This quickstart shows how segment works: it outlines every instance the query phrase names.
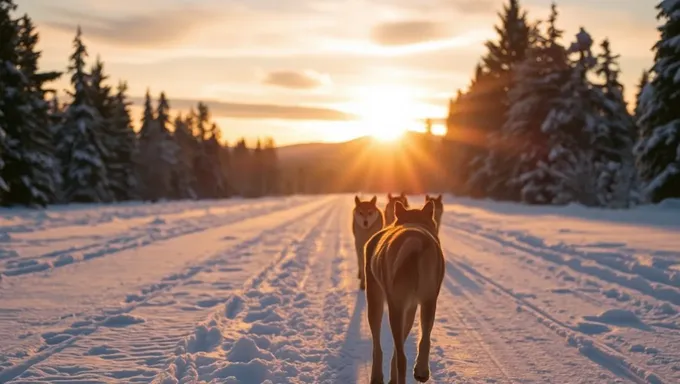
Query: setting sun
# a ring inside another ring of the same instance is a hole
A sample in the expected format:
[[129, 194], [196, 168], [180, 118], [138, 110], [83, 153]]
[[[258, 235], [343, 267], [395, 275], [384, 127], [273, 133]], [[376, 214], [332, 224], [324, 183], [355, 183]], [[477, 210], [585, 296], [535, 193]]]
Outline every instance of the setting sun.
[[414, 121], [414, 107], [417, 103], [408, 89], [391, 86], [372, 86], [362, 88], [356, 103], [356, 109], [358, 114], [361, 118], [361, 124], [365, 134], [370, 135], [379, 140], [384, 141], [392, 141], [401, 137]]

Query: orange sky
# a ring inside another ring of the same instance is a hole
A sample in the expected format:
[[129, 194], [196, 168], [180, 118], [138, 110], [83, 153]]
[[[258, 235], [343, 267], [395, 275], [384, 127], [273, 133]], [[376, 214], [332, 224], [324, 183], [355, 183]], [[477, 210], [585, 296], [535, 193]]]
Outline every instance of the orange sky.
[[[44, 69], [65, 69], [76, 25], [81, 23], [91, 59], [100, 54], [113, 81], [126, 79], [137, 106], [148, 86], [154, 96], [165, 90], [173, 109], [183, 110], [201, 100], [207, 101], [227, 140], [233, 141], [239, 137], [273, 136], [278, 144], [312, 141], [340, 141], [394, 127], [401, 129], [421, 126], [420, 119], [444, 117], [448, 99], [460, 88], [465, 87], [478, 59], [483, 52], [483, 41], [494, 36], [493, 29], [502, 0], [238, 0], [123, 0], [95, 2], [87, 0], [21, 0], [19, 12], [27, 12], [35, 19], [41, 33]], [[628, 100], [632, 102], [640, 72], [651, 65], [653, 56], [650, 49], [657, 37], [654, 2], [634, 0], [562, 0], [559, 5], [562, 26], [567, 40], [583, 25], [597, 41], [609, 36], [614, 50], [621, 55], [622, 78]], [[548, 16], [550, 0], [521, 1], [529, 11], [530, 19]], [[64, 89], [68, 78], [64, 77], [57, 85]]]

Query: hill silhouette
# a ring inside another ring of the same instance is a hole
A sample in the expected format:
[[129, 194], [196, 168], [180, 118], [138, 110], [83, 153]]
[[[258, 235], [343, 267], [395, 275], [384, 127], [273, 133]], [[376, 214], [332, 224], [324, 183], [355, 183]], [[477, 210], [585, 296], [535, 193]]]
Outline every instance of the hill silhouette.
[[312, 193], [356, 192], [381, 193], [400, 191], [415, 193], [449, 190], [449, 171], [442, 167], [441, 157], [450, 152], [445, 150], [454, 144], [444, 137], [418, 132], [407, 132], [400, 140], [393, 142], [383, 142], [369, 136], [360, 137], [346, 142], [330, 143], [307, 143], [284, 146], [277, 149], [278, 165], [281, 172], [284, 192]]

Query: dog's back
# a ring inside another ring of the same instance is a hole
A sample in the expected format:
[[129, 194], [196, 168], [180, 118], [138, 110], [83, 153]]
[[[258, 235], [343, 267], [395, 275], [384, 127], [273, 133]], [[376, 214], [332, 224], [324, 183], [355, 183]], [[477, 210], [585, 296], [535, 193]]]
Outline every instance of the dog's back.
[[370, 268], [371, 272], [387, 297], [397, 298], [406, 306], [416, 305], [420, 302], [438, 296], [445, 269], [444, 258], [439, 241], [433, 234], [419, 226], [407, 224], [402, 226], [394, 226], [386, 228], [379, 237], [375, 237], [378, 242], [367, 244], [366, 255], [370, 255]]

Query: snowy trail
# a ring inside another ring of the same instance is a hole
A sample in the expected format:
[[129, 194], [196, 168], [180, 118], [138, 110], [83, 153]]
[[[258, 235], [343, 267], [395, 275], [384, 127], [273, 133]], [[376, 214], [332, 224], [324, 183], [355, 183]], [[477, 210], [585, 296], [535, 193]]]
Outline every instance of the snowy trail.
[[[221, 212], [188, 232], [117, 252], [114, 257], [95, 258], [42, 272], [3, 277], [0, 286], [0, 382], [19, 383], [51, 382], [190, 383], [368, 383], [371, 360], [371, 345], [363, 292], [359, 291], [350, 221], [351, 195], [254, 200], [216, 206], [211, 212]], [[447, 258], [447, 271], [438, 306], [431, 359], [432, 383], [680, 383], [680, 318], [673, 294], [680, 258], [675, 252], [680, 219], [664, 217], [663, 222], [617, 223], [556, 211], [546, 213], [532, 208], [474, 204], [459, 200], [446, 205], [440, 238]], [[173, 227], [204, 218], [204, 206], [187, 206], [175, 212], [161, 205], [143, 217], [144, 221], [160, 218]], [[382, 334], [386, 378], [393, 347], [385, 315]], [[410, 371], [415, 359], [419, 317], [405, 345]], [[121, 234], [98, 229], [105, 239]], [[422, 204], [422, 197], [411, 197], [413, 206]], [[62, 222], [75, 222], [64, 212]]]
[[[40, 281], [36, 285], [36, 278], [4, 278], [0, 297], [0, 334], [5, 335], [0, 366], [13, 366], [11, 371], [0, 371], [0, 383], [8, 377], [16, 375], [35, 363], [36, 356], [43, 360], [79, 339], [88, 337], [102, 326], [132, 325], [141, 320], [129, 314], [134, 310], [145, 305], [153, 305], [154, 300], [174, 287], [187, 283], [195, 275], [203, 270], [211, 267], [211, 257], [222, 247], [233, 250], [246, 249], [242, 252], [251, 252], [250, 247], [261, 242], [263, 234], [278, 231], [297, 219], [314, 211], [321, 205], [326, 204], [328, 199], [313, 199], [301, 205], [267, 214], [251, 216], [231, 225], [213, 228], [191, 235], [167, 240], [139, 249], [130, 249], [111, 259], [105, 258], [61, 268], [48, 275], [37, 277]], [[226, 257], [232, 256], [228, 251]]]
[[132, 218], [105, 220], [99, 220], [90, 225], [84, 224], [74, 225], [72, 220], [61, 226], [53, 226], [28, 232], [8, 233], [12, 241], [9, 247], [3, 247], [2, 257], [4, 265], [0, 267], [0, 275], [15, 276], [47, 271], [67, 265], [117, 253], [121, 251], [146, 245], [158, 241], [202, 231], [208, 228], [233, 223], [253, 215], [291, 206], [296, 203], [296, 199], [266, 201], [257, 205], [255, 213], [252, 205], [243, 200], [215, 207], [190, 208], [176, 212], [164, 214], [164, 210], [153, 207], [145, 214], [137, 214]]

